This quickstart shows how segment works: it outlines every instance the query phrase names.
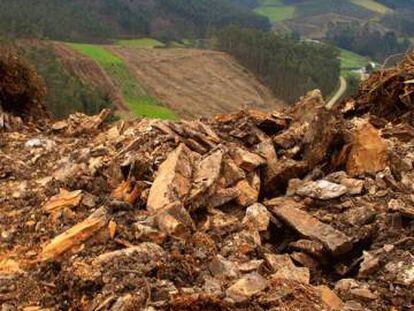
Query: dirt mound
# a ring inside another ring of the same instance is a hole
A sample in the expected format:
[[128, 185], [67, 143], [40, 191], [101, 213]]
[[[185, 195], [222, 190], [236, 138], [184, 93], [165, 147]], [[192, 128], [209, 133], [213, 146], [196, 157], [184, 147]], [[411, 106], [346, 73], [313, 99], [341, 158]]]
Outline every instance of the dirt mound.
[[143, 49], [131, 47], [122, 47], [108, 46], [109, 49], [125, 60], [131, 70], [137, 78], [155, 98], [164, 103], [181, 117], [185, 118], [212, 117], [217, 114], [238, 110], [249, 107], [253, 107], [268, 111], [283, 106], [282, 102], [276, 99], [268, 89], [243, 67], [238, 64], [234, 59], [225, 53], [213, 51], [189, 49]]
[[407, 55], [405, 59], [401, 64], [394, 68], [386, 69], [375, 72], [366, 80], [362, 84], [358, 94], [351, 100], [344, 105], [343, 109], [350, 115], [362, 115], [369, 112], [371, 115], [391, 121], [399, 121], [403, 119], [407, 120], [412, 119], [412, 113], [414, 105], [414, 52]]
[[0, 55], [0, 110], [18, 117], [20, 117], [27, 121], [38, 121], [49, 117], [46, 108], [43, 104], [43, 100], [46, 94], [46, 90], [42, 79], [30, 65], [17, 55], [11, 51], [1, 50]]
[[68, 119], [53, 123], [43, 132], [27, 128], [1, 133], [2, 149], [0, 156], [0, 298], [5, 310], [38, 310], [48, 308], [54, 310], [387, 310], [411, 310], [413, 306], [414, 263], [412, 251], [414, 244], [414, 136], [388, 124], [383, 128], [373, 127], [367, 114], [346, 118], [336, 111], [327, 109], [319, 91], [308, 94], [291, 110], [270, 113], [248, 110], [201, 120], [173, 122], [156, 120], [122, 121], [109, 125], [103, 122], [108, 114], [105, 110], [99, 116], [72, 115]]

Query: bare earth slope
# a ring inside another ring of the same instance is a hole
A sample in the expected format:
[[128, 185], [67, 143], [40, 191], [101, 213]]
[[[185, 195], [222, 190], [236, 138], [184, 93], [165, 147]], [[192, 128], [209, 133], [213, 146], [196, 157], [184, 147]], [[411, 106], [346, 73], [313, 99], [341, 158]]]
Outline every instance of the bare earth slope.
[[270, 110], [281, 106], [281, 102], [274, 97], [269, 90], [260, 83], [255, 77], [228, 55], [220, 52], [190, 49], [143, 49], [132, 47], [109, 46], [109, 49], [123, 59], [136, 76], [137, 80], [141, 82], [153, 96], [163, 102], [180, 116], [184, 118], [209, 117], [219, 113], [234, 111], [244, 107], [253, 107], [265, 110]]

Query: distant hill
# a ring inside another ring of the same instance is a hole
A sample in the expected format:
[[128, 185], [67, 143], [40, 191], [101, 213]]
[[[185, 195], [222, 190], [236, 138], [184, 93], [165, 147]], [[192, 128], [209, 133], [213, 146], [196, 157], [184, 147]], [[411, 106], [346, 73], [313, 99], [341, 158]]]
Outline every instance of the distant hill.
[[[258, 4], [254, 9], [254, 11], [267, 17], [273, 22], [273, 28], [277, 31], [288, 31], [293, 32], [305, 37], [309, 37], [315, 39], [320, 39], [324, 37], [328, 24], [334, 22], [339, 22], [360, 21], [362, 24], [368, 21], [372, 22], [379, 31], [384, 32], [392, 30], [401, 33], [401, 29], [409, 28], [409, 26], [401, 25], [401, 17], [403, 13], [405, 20], [409, 21], [414, 16], [409, 12], [414, 9], [414, 0], [257, 0]], [[390, 16], [395, 18], [390, 22]]]
[[251, 11], [251, 7], [258, 5], [254, 1], [246, 0], [102, 0], [0, 0], [0, 35], [8, 35], [14, 37], [44, 38], [57, 40], [92, 41], [123, 37], [149, 36], [164, 39], [203, 37], [211, 30], [230, 24], [263, 29], [271, 29], [268, 19]]

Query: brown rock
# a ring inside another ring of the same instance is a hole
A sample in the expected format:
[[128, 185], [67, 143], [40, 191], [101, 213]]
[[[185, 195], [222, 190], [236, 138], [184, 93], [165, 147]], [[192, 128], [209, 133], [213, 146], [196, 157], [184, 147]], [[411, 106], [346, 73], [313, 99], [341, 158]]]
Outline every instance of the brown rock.
[[294, 268], [295, 266], [292, 260], [288, 254], [281, 254], [283, 255], [268, 253], [264, 253], [264, 258], [266, 262], [273, 272], [276, 272], [284, 267], [289, 267]]
[[223, 170], [222, 174], [224, 179], [224, 185], [225, 187], [229, 187], [233, 186], [239, 181], [246, 178], [246, 175], [244, 171], [234, 162], [232, 158], [228, 157], [227, 156], [223, 162]]
[[161, 210], [166, 206], [174, 202], [183, 200], [189, 193], [191, 188], [192, 167], [191, 165], [192, 157], [191, 152], [185, 145], [181, 144], [174, 151], [170, 153], [165, 161], [160, 166], [153, 184], [150, 190], [147, 205], [147, 209], [152, 212]]
[[303, 139], [304, 149], [304, 158], [312, 168], [326, 158], [328, 151], [336, 137], [340, 134], [342, 123], [337, 113], [333, 111], [329, 110], [324, 107], [320, 107], [315, 110], [315, 115], [313, 119], [310, 123], [310, 126]]
[[301, 185], [297, 188], [296, 193], [301, 196], [309, 197], [315, 199], [324, 200], [328, 200], [332, 199], [337, 198], [347, 193], [347, 189], [345, 186], [337, 184], [324, 180], [317, 181], [312, 181], [306, 182]]
[[287, 187], [289, 180], [295, 178], [301, 178], [305, 176], [308, 170], [308, 166], [306, 162], [302, 161], [297, 161], [289, 159], [282, 159], [273, 164], [269, 164], [273, 166], [269, 169], [267, 177], [263, 186], [266, 194], [271, 195], [271, 194], [284, 192]]
[[352, 248], [352, 244], [351, 239], [341, 232], [328, 225], [321, 222], [317, 219], [301, 209], [297, 208], [299, 204], [293, 200], [284, 199], [282, 200], [276, 198], [265, 203], [266, 206], [279, 218], [302, 235], [311, 239], [316, 240], [324, 244], [327, 249], [335, 256], [343, 254], [351, 250]]
[[304, 267], [300, 267], [292, 266], [294, 267], [286, 266], [278, 270], [275, 274], [271, 275], [272, 280], [273, 279], [284, 279], [296, 281], [300, 283], [307, 284], [309, 284], [310, 280], [310, 273], [308, 268]]
[[355, 288], [350, 290], [350, 292], [355, 298], [360, 299], [366, 301], [370, 301], [378, 299], [378, 297], [376, 294], [372, 293], [372, 291], [367, 288], [363, 288], [361, 287], [359, 288]]
[[360, 266], [359, 272], [358, 275], [359, 278], [363, 278], [368, 276], [375, 272], [379, 267], [380, 262], [378, 257], [377, 257], [369, 252], [364, 251], [363, 254], [363, 260]]
[[288, 246], [294, 250], [303, 252], [314, 257], [318, 258], [322, 258], [324, 255], [324, 249], [323, 244], [320, 243], [316, 241], [302, 239], [295, 242], [290, 243]]
[[237, 199], [237, 201], [241, 206], [246, 207], [253, 204], [258, 201], [259, 194], [260, 188], [260, 178], [257, 174], [253, 173], [246, 179], [242, 180], [238, 182], [235, 188], [239, 191], [239, 195]]
[[251, 228], [259, 231], [266, 231], [268, 228], [271, 216], [270, 213], [265, 206], [259, 203], [255, 203], [247, 208], [246, 210], [246, 214], [242, 222], [242, 224], [248, 228]]
[[156, 215], [157, 223], [160, 230], [165, 233], [171, 236], [185, 238], [192, 230], [196, 229], [194, 223], [190, 215], [186, 209], [180, 203], [176, 202], [166, 206], [160, 211]]
[[351, 224], [355, 226], [361, 226], [366, 224], [372, 221], [375, 217], [376, 213], [375, 209], [370, 206], [366, 205], [362, 206], [360, 206], [353, 208], [348, 209], [343, 215], [345, 220], [346, 221]]
[[250, 274], [246, 275], [237, 281], [231, 286], [227, 289], [226, 294], [227, 296], [237, 302], [241, 302], [246, 300], [266, 289], [267, 285], [267, 280], [259, 274], [254, 272]]
[[234, 161], [237, 165], [248, 172], [252, 172], [254, 170], [259, 166], [266, 164], [266, 161], [260, 156], [254, 153], [245, 150], [241, 148], [237, 147], [232, 153]]
[[222, 279], [231, 280], [239, 277], [240, 273], [235, 263], [231, 261], [226, 259], [220, 255], [217, 255], [211, 262], [209, 265], [209, 270], [212, 275], [217, 278]]
[[414, 218], [414, 207], [408, 205], [403, 201], [400, 199], [391, 199], [388, 204], [388, 207], [389, 211], [396, 212], [398, 212], [405, 217]]
[[193, 210], [197, 208], [206, 203], [208, 197], [212, 195], [215, 191], [217, 186], [217, 182], [220, 176], [221, 168], [222, 167], [223, 153], [221, 150], [217, 150], [200, 161], [195, 171], [192, 187], [188, 201], [191, 205], [191, 209]]
[[388, 146], [385, 140], [381, 138], [379, 133], [368, 121], [361, 121], [357, 126], [355, 132], [351, 150], [348, 159], [347, 165], [346, 165], [348, 174], [352, 176], [357, 176], [364, 173], [374, 174], [385, 169], [388, 164]]
[[342, 300], [328, 287], [325, 285], [321, 285], [316, 287], [320, 294], [320, 296], [323, 302], [332, 310], [342, 310], [344, 304]]
[[316, 270], [316, 269], [319, 265], [317, 261], [310, 256], [304, 253], [300, 252], [292, 252], [294, 253], [290, 254], [291, 258], [297, 263], [302, 266], [306, 267], [312, 270]]

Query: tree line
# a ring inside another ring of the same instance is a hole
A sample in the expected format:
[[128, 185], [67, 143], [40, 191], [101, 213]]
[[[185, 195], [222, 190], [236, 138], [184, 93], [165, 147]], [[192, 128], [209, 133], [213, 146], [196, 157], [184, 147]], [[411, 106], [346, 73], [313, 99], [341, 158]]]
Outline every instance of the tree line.
[[225, 25], [234, 24], [244, 27], [251, 27], [269, 30], [271, 26], [267, 18], [255, 14], [248, 7], [250, 1], [236, 0], [136, 0], [132, 1], [118, 0], [96, 0], [92, 1], [76, 0], [0, 0], [0, 35], [6, 35], [19, 38], [23, 37], [62, 40], [87, 41], [102, 40], [124, 36], [149, 36], [168, 39], [180, 38], [205, 37], [211, 29], [218, 28]]
[[252, 29], [242, 29], [234, 26], [230, 26], [218, 31], [215, 35], [218, 48], [231, 54], [241, 63], [255, 74], [280, 98], [290, 103], [294, 102], [308, 91], [317, 88], [321, 89], [324, 94], [329, 95], [336, 89], [340, 73], [340, 66], [337, 49], [333, 47], [322, 43], [306, 42], [287, 36], [283, 36], [268, 32]]
[[406, 52], [410, 45], [409, 40], [405, 38], [401, 39], [392, 31], [383, 32], [375, 28], [369, 23], [362, 24], [358, 22], [339, 22], [335, 23], [329, 23], [326, 35], [326, 39], [332, 42], [339, 47], [345, 49], [349, 50], [364, 56], [368, 56], [377, 61], [382, 61], [390, 55]]

